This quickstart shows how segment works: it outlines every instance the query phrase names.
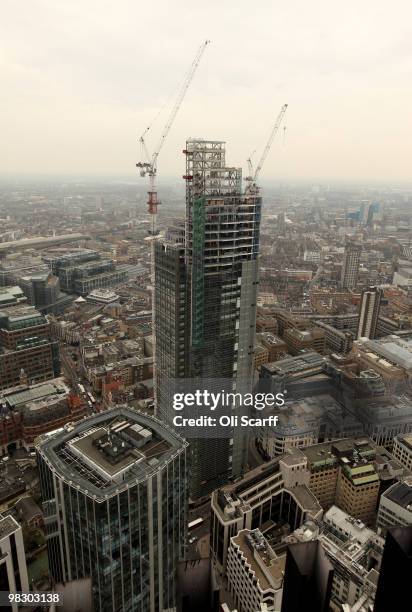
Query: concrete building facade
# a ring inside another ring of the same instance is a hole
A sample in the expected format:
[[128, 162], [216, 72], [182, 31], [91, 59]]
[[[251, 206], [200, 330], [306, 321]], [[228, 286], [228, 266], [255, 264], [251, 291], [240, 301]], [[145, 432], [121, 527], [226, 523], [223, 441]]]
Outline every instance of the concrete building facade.
[[345, 247], [344, 258], [342, 267], [340, 283], [342, 288], [347, 290], [351, 290], [355, 288], [358, 280], [360, 260], [362, 249], [361, 245], [353, 242], [348, 242]]
[[[24, 545], [22, 532], [22, 528], [13, 517], [0, 515], [0, 591], [15, 593], [21, 591], [26, 592], [30, 591], [26, 562]], [[21, 607], [14, 603], [6, 608], [16, 612]]]
[[377, 328], [379, 317], [382, 294], [382, 290], [377, 287], [374, 287], [362, 292], [357, 333], [357, 338], [364, 337], [374, 339], [377, 333]]
[[0, 314], [0, 390], [16, 386], [21, 380], [22, 375], [32, 383], [39, 382], [60, 375], [60, 363], [58, 343], [50, 338], [50, 326], [45, 316], [38, 312], [34, 307], [22, 305], [1, 309]]
[[254, 530], [242, 530], [235, 536], [231, 538], [228, 554], [227, 571], [228, 590], [232, 600], [238, 612], [255, 612], [261, 609], [262, 605], [266, 605], [268, 610], [280, 610], [285, 557], [279, 558], [258, 528]]

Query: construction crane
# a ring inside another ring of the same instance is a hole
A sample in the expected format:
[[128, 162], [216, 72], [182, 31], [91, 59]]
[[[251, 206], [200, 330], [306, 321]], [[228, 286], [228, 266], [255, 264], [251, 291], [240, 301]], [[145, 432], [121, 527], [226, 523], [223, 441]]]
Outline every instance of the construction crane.
[[[247, 159], [248, 167], [248, 173], [249, 171], [248, 177], [253, 175], [253, 169], [252, 156], [255, 154], [256, 150], [254, 150], [251, 154], [249, 158]], [[247, 178], [244, 180], [248, 180]]]
[[174, 105], [164, 127], [157, 146], [151, 156], [148, 150], [145, 138], [151, 126], [146, 129], [140, 138], [141, 151], [143, 161], [138, 162], [136, 165], [140, 170], [141, 177], [149, 176], [148, 207], [148, 212], [152, 217], [152, 227], [150, 233], [156, 236], [156, 221], [157, 209], [159, 204], [155, 182], [157, 171], [157, 165], [158, 157], [178, 112], [205, 50], [210, 41], [206, 39], [199, 48], [193, 61], [185, 77]]
[[287, 109], [288, 105], [284, 104], [281, 108], [274, 125], [255, 171], [253, 171], [253, 164], [251, 158], [253, 154], [247, 160], [249, 172], [248, 176], [244, 178], [247, 182], [246, 189], [246, 193], [253, 194], [257, 194], [259, 191], [257, 184], [258, 177], [266, 159], [272, 144], [281, 124]]

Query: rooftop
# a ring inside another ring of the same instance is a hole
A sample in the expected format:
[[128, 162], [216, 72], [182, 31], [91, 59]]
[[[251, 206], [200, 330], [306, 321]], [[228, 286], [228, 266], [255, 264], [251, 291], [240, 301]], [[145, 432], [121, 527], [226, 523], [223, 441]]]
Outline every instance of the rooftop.
[[261, 332], [259, 335], [261, 339], [272, 345], [281, 345], [286, 346], [285, 342], [280, 338], [276, 335], [269, 332]]
[[114, 291], [107, 289], [96, 289], [89, 293], [87, 297], [90, 299], [97, 299], [105, 301], [114, 301], [119, 299], [119, 297]]
[[408, 477], [403, 481], [398, 482], [393, 485], [383, 493], [383, 496], [393, 502], [412, 513], [412, 477]]
[[407, 447], [408, 447], [409, 450], [412, 450], [412, 433], [407, 433], [409, 434], [400, 434], [397, 436], [396, 437], [398, 441]]
[[388, 362], [406, 369], [412, 369], [412, 341], [410, 340], [401, 339], [396, 336], [388, 336], [381, 340], [371, 340], [359, 341], [363, 349], [379, 356]]
[[23, 304], [20, 304], [7, 307], [1, 309], [0, 314], [0, 328], [3, 323], [10, 329], [15, 327], [17, 328], [23, 325], [23, 327], [34, 325], [40, 325], [47, 322], [45, 318], [35, 307]]
[[[352, 575], [352, 579], [361, 585], [364, 578], [370, 571], [368, 567], [369, 551], [370, 549], [383, 551], [384, 540], [359, 520], [346, 513], [336, 506], [332, 506], [324, 515], [322, 523], [316, 524], [312, 521], [307, 521], [287, 538], [286, 542], [304, 542], [319, 541], [328, 557], [338, 561], [339, 565]], [[370, 579], [374, 580], [373, 574]]]
[[332, 442], [326, 442], [324, 443], [316, 444], [305, 448], [303, 451], [307, 459], [308, 463], [308, 468], [327, 465], [333, 465], [338, 463], [335, 456], [332, 452]]
[[48, 382], [39, 384], [21, 389], [3, 397], [0, 401], [1, 404], [6, 404], [12, 409], [33, 401], [45, 398], [50, 396], [62, 394], [66, 394], [70, 391], [61, 378]]
[[378, 479], [372, 462], [376, 459], [377, 450], [373, 445], [368, 438], [347, 438], [313, 445], [306, 448], [302, 451], [307, 458], [309, 470], [328, 466], [329, 468], [336, 466], [340, 463], [352, 475], [360, 473], [371, 473], [369, 478]]
[[19, 527], [18, 523], [10, 515], [4, 516], [0, 515], [0, 540], [9, 536], [16, 531]]
[[89, 236], [76, 233], [71, 234], [66, 234], [58, 236], [37, 237], [27, 238], [9, 242], [4, 242], [0, 244], [0, 252], [4, 252], [12, 250], [22, 250], [28, 248], [32, 248], [37, 246], [57, 244], [67, 242], [86, 240], [89, 239]]
[[26, 521], [30, 521], [42, 514], [42, 510], [41, 509], [32, 496], [25, 496], [16, 501], [16, 507], [18, 510], [21, 517]]
[[316, 352], [309, 351], [311, 352], [304, 353], [297, 356], [284, 359], [264, 365], [261, 369], [266, 371], [271, 375], [293, 375], [297, 373], [304, 372], [314, 367], [321, 368], [326, 360]]
[[54, 251], [45, 253], [43, 257], [44, 261], [50, 262], [70, 262], [78, 258], [89, 257], [98, 257], [98, 252], [94, 250], [90, 249], [82, 248], [76, 248], [74, 249], [65, 249], [62, 251]]
[[338, 507], [333, 505], [324, 515], [323, 520], [325, 524], [335, 528], [340, 532], [342, 536], [351, 540], [355, 540], [363, 545], [367, 543], [375, 535], [374, 531], [370, 529], [361, 521], [349, 515]]
[[279, 418], [275, 433], [276, 436], [294, 436], [317, 430], [320, 419], [325, 420], [332, 419], [336, 423], [342, 419], [342, 409], [339, 403], [328, 393], [298, 399], [288, 400], [283, 407], [277, 408], [276, 412]]
[[400, 421], [409, 423], [412, 415], [412, 396], [406, 393], [400, 394], [391, 393], [390, 397], [384, 397], [377, 400], [366, 401], [360, 408], [363, 417], [373, 424], [394, 423], [398, 425]]
[[27, 299], [23, 292], [19, 286], [8, 286], [6, 287], [0, 287], [0, 307], [5, 306], [12, 304], [16, 304]]
[[246, 560], [251, 570], [259, 581], [259, 585], [262, 590], [282, 588], [286, 557], [278, 557], [269, 545], [266, 539], [258, 529], [251, 531], [245, 529], [240, 531], [236, 536], [232, 538], [233, 543], [238, 546]]
[[103, 499], [122, 489], [145, 479], [163, 467], [188, 445], [166, 426], [156, 419], [147, 415], [133, 411], [125, 406], [90, 417], [76, 425], [43, 437], [39, 443], [39, 451], [55, 472], [65, 481], [74, 483], [87, 494]]

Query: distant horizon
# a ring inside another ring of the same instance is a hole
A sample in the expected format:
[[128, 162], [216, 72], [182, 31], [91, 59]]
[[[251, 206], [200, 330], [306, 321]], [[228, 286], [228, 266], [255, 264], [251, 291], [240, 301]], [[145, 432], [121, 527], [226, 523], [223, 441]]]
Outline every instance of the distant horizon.
[[[290, 185], [326, 188], [331, 187], [343, 187], [388, 188], [412, 188], [412, 180], [375, 178], [347, 178], [337, 177], [333, 178], [323, 177], [284, 177], [267, 179], [263, 178], [258, 181], [262, 189]], [[24, 183], [37, 182], [65, 182], [72, 183], [83, 182], [87, 183], [96, 182], [102, 185], [116, 182], [130, 185], [134, 184], [139, 189], [146, 190], [148, 186], [146, 181], [137, 174], [119, 173], [108, 174], [86, 173], [40, 173], [32, 174], [0, 173], [0, 183], [20, 181]], [[162, 176], [157, 179], [156, 184], [161, 187], [174, 186], [178, 184], [185, 186], [184, 179], [180, 176]]]

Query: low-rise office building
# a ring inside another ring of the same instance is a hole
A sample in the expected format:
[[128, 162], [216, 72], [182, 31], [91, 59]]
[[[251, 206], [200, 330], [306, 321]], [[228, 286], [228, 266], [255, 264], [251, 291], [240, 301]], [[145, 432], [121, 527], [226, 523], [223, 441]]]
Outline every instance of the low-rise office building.
[[14, 449], [23, 448], [29, 451], [33, 450], [36, 438], [45, 433], [61, 427], [68, 423], [78, 421], [86, 415], [86, 405], [79, 397], [70, 391], [63, 379], [58, 378], [35, 385], [21, 385], [0, 395], [0, 456], [7, 455]]
[[306, 468], [306, 459], [299, 450], [295, 450], [250, 471], [240, 481], [225, 486], [213, 492], [211, 500], [211, 557], [219, 576], [225, 574], [230, 540], [242, 529], [253, 529], [273, 526], [273, 522], [285, 525], [292, 530], [298, 527], [308, 518], [316, 519], [322, 517], [322, 509], [318, 501], [308, 488], [309, 474]]
[[394, 438], [400, 435], [412, 433], [412, 396], [408, 393], [392, 393], [388, 397], [374, 398], [370, 400], [359, 401], [356, 410], [358, 416], [364, 425], [365, 434], [369, 436], [376, 444], [390, 448], [392, 447]]
[[389, 388], [393, 389], [397, 384], [404, 383], [409, 383], [412, 379], [412, 342], [409, 338], [404, 339], [394, 335], [377, 340], [361, 339], [354, 342], [352, 353], [355, 360], [365, 369], [373, 369], [383, 377]]
[[351, 350], [353, 343], [354, 336], [353, 333], [347, 330], [340, 330], [326, 323], [317, 320], [316, 326], [324, 331], [325, 337], [325, 349], [334, 352], [341, 354], [346, 354]]
[[317, 375], [323, 372], [325, 362], [325, 358], [316, 352], [306, 352], [294, 357], [290, 357], [271, 363], [266, 364], [261, 367], [260, 380], [263, 389], [268, 392], [283, 392], [288, 385], [298, 380]]
[[395, 459], [396, 459], [408, 470], [412, 472], [412, 432], [407, 434], [399, 434], [393, 438], [393, 446], [392, 453]]
[[333, 612], [341, 612], [343, 604], [350, 606], [354, 605], [361, 599], [373, 603], [379, 574], [379, 569], [383, 551], [384, 540], [361, 521], [336, 506], [332, 506], [324, 515], [322, 521], [318, 524], [311, 522], [306, 523], [287, 538], [286, 542], [304, 542], [317, 540], [323, 548], [334, 569], [330, 607]]
[[309, 330], [300, 330], [293, 328], [287, 328], [284, 333], [283, 338], [287, 346], [288, 351], [292, 356], [300, 354], [303, 351], [315, 351], [318, 353], [323, 354], [325, 350], [325, 330], [318, 328], [313, 328]]
[[27, 298], [19, 286], [8, 286], [4, 287], [0, 287], [0, 308], [2, 308], [20, 304], [26, 302]]
[[263, 427], [257, 434], [258, 443], [265, 456], [272, 458], [294, 448], [304, 448], [320, 442], [342, 438], [358, 436], [362, 436], [364, 432], [363, 425], [350, 413], [346, 411], [330, 394], [326, 393], [287, 401], [283, 407], [275, 409], [279, 420], [275, 427]]
[[257, 335], [256, 340], [264, 347], [268, 350], [268, 362], [276, 361], [282, 358], [287, 351], [287, 347], [285, 342], [275, 334], [268, 332], [263, 332]]

